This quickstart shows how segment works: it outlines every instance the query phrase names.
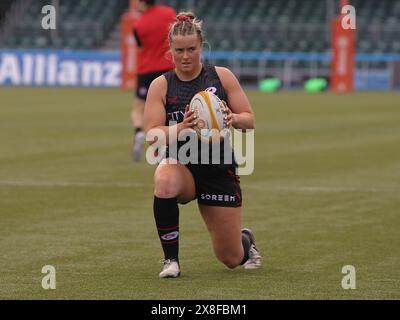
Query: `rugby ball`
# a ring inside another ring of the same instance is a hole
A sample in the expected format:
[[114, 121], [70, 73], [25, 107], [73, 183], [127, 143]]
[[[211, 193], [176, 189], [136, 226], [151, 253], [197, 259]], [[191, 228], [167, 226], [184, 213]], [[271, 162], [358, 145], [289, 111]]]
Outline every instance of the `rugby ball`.
[[207, 91], [201, 91], [194, 95], [189, 104], [189, 108], [196, 116], [195, 125], [193, 128], [201, 140], [208, 143], [215, 143], [223, 140], [228, 130], [226, 115], [223, 102], [214, 93]]

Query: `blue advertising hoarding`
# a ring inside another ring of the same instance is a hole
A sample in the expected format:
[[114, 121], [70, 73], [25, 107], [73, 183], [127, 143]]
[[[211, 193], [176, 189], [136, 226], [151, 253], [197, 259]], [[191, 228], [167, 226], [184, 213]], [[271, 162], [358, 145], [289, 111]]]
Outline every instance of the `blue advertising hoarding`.
[[[120, 53], [116, 51], [105, 52], [101, 51], [78, 51], [31, 49], [0, 49], [0, 86], [50, 86], [85, 87], [120, 87], [122, 66]], [[221, 59], [232, 61], [262, 60], [267, 61], [330, 61], [331, 57], [329, 53], [283, 52], [233, 52], [217, 51], [215, 52], [204, 52], [203, 58], [217, 61]], [[385, 90], [392, 89], [391, 76], [390, 70], [356, 70], [354, 82], [355, 90]], [[388, 62], [400, 61], [400, 54], [356, 54], [356, 61], [375, 62], [383, 61]]]
[[119, 87], [121, 79], [121, 65], [119, 52], [83, 51], [41, 50], [33, 50], [26, 49], [22, 50], [0, 49], [0, 85], [11, 86], [60, 86], [83, 87]]

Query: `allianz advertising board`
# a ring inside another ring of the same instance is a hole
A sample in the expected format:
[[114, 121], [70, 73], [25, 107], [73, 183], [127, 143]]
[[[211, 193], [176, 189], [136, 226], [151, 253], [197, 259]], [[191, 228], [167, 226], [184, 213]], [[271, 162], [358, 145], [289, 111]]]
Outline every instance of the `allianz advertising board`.
[[119, 87], [121, 82], [121, 65], [119, 52], [81, 51], [45, 50], [23, 49], [0, 49], [0, 86], [58, 86], [81, 87]]

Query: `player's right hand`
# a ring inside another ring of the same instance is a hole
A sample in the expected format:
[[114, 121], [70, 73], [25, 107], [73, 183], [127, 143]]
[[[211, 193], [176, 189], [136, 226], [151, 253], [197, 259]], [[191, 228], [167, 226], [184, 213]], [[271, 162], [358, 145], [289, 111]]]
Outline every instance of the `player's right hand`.
[[185, 111], [184, 118], [182, 122], [177, 125], [181, 127], [180, 128], [181, 130], [189, 128], [193, 128], [197, 123], [197, 118], [193, 111], [189, 109], [189, 105], [186, 105]]

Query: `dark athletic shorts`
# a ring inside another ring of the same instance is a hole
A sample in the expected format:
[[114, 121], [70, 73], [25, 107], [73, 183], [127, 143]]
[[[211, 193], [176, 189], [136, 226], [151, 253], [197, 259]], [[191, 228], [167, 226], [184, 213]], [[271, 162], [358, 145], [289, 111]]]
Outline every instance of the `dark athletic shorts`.
[[209, 165], [187, 164], [186, 166], [190, 171], [194, 177], [196, 189], [196, 196], [198, 203], [211, 206], [232, 207], [241, 207], [242, 203], [242, 195], [240, 185], [240, 177], [236, 174], [236, 170], [235, 166], [219, 165]]
[[170, 70], [163, 70], [165, 71], [160, 71], [142, 74], [138, 74], [137, 84], [136, 95], [139, 99], [146, 100], [147, 96], [148, 90], [152, 81], [163, 74]]

